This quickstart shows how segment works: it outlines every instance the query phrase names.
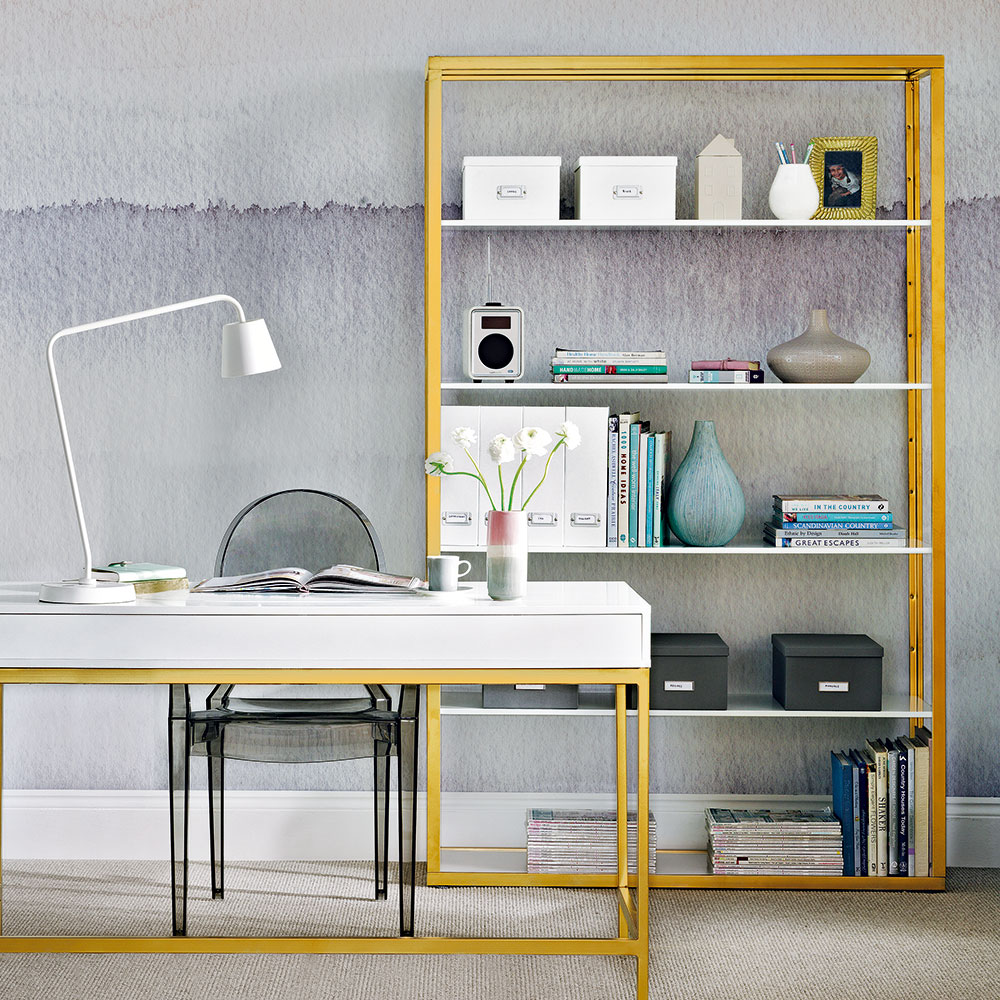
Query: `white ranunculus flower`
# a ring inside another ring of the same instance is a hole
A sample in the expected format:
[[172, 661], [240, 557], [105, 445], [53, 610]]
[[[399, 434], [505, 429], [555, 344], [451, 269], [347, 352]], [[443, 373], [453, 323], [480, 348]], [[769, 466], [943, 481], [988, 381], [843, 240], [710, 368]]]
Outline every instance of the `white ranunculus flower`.
[[456, 427], [452, 432], [452, 438], [455, 444], [464, 449], [471, 447], [476, 442], [477, 436], [476, 431], [469, 427]]
[[514, 460], [515, 456], [515, 448], [514, 443], [510, 438], [503, 434], [498, 434], [491, 441], [489, 445], [489, 454], [492, 461], [497, 464], [502, 464]]
[[559, 433], [565, 440], [565, 447], [569, 450], [573, 450], [581, 444], [581, 435], [578, 426], [569, 420], [560, 425]]
[[514, 435], [513, 442], [515, 447], [525, 452], [527, 457], [544, 455], [551, 441], [551, 435], [542, 428], [534, 427], [524, 427]]
[[449, 454], [441, 451], [438, 451], [430, 455], [425, 462], [425, 472], [429, 475], [441, 475], [452, 470], [453, 460]]

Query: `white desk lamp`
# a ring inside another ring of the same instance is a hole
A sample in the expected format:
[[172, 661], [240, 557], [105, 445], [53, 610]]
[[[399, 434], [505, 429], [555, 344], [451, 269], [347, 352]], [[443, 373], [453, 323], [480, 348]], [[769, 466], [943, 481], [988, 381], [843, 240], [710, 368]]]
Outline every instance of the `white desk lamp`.
[[66, 336], [217, 302], [228, 302], [236, 308], [239, 320], [223, 326], [222, 353], [222, 377], [232, 377], [257, 374], [275, 370], [281, 367], [264, 319], [247, 321], [242, 307], [238, 301], [226, 295], [213, 295], [64, 329], [54, 335], [48, 343], [47, 356], [48, 367], [84, 554], [83, 572], [79, 580], [41, 584], [38, 600], [49, 603], [90, 604], [127, 603], [136, 599], [133, 584], [99, 582], [94, 578], [90, 547], [53, 359], [53, 349], [56, 342]]

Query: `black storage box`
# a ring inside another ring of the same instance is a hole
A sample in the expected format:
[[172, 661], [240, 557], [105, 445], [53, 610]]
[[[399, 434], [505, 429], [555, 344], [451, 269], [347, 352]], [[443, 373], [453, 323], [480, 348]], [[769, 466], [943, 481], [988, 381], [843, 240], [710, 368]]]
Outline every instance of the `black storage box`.
[[[651, 637], [650, 710], [726, 710], [728, 703], [728, 645], [716, 633], [653, 633]], [[628, 706], [635, 709], [637, 702], [637, 690], [631, 685], [628, 691]]]
[[577, 685], [562, 685], [525, 683], [513, 685], [483, 685], [483, 708], [577, 709], [579, 702], [579, 690]]
[[882, 706], [882, 669], [883, 647], [865, 634], [792, 634], [772, 634], [773, 666], [773, 696], [786, 710], [821, 711], [880, 711]]

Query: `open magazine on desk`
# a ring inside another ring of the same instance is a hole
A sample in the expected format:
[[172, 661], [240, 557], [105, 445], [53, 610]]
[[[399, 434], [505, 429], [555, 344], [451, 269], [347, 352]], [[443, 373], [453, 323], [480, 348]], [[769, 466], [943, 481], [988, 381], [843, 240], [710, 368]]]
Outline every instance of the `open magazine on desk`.
[[386, 573], [349, 565], [340, 564], [315, 573], [296, 567], [274, 569], [237, 576], [212, 578], [204, 581], [192, 588], [192, 593], [387, 593], [427, 593], [427, 583], [419, 578]]

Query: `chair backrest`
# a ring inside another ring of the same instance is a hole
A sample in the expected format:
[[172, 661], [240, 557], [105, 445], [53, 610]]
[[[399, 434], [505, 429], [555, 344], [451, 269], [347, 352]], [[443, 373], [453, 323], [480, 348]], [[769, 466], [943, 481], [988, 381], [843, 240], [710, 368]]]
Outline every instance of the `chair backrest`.
[[214, 576], [231, 576], [289, 566], [300, 567], [314, 572], [341, 563], [372, 569], [383, 569], [384, 553], [376, 531], [364, 513], [349, 500], [326, 491], [311, 489], [289, 489], [260, 497], [243, 508], [230, 524], [218, 549]]

